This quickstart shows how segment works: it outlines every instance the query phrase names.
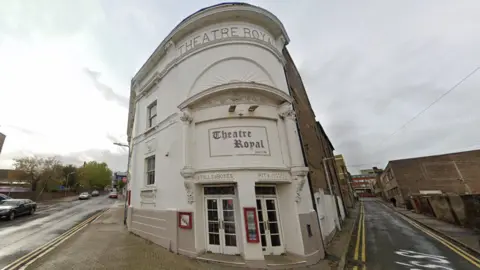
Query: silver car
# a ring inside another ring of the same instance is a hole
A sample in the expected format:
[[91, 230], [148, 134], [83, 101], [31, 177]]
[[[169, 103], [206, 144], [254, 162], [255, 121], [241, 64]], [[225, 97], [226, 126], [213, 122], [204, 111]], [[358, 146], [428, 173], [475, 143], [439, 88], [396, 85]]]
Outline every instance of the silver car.
[[79, 196], [79, 200], [85, 200], [90, 198], [90, 194], [87, 192], [82, 192]]

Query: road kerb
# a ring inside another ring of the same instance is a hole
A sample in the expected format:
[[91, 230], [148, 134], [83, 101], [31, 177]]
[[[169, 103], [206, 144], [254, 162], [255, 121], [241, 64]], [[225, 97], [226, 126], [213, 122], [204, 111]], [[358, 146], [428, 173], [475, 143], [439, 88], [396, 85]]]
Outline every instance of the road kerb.
[[[347, 240], [346, 248], [342, 255], [338, 265], [337, 270], [344, 270], [345, 268], [347, 255], [348, 255], [349, 248], [351, 240], [355, 227], [353, 224], [349, 232], [348, 242]], [[355, 223], [358, 218], [359, 220], [360, 212], [360, 208], [357, 213], [357, 217], [355, 219]], [[359, 204], [360, 206], [360, 203]]]
[[78, 224], [62, 234], [53, 239], [29, 253], [16, 260], [0, 270], [12, 270], [21, 269], [22, 266], [27, 263], [31, 260], [35, 260], [40, 255], [44, 256], [45, 255], [44, 251], [55, 245], [63, 239], [72, 235], [76, 233], [82, 229], [87, 225], [100, 216], [106, 211], [102, 210], [83, 221]]
[[436, 229], [421, 222], [419, 222], [398, 210], [388, 205], [385, 202], [381, 201], [379, 202], [405, 217], [406, 217], [410, 220], [412, 220], [421, 226], [428, 229], [432, 231], [438, 235], [458, 245], [472, 253], [480, 257], [480, 251], [476, 250], [453, 238]]

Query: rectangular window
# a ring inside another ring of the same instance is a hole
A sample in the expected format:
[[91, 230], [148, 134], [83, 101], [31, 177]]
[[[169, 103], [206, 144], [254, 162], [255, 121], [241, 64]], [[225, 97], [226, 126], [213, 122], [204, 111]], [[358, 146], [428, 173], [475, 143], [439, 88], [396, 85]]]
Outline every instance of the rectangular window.
[[157, 110], [157, 101], [154, 101], [153, 103], [148, 106], [147, 111], [148, 119], [147, 124], [147, 128], [151, 128], [152, 127], [156, 124]]
[[147, 185], [154, 185], [155, 183], [155, 156], [151, 156], [145, 159], [146, 167], [146, 174], [147, 182], [146, 180]]

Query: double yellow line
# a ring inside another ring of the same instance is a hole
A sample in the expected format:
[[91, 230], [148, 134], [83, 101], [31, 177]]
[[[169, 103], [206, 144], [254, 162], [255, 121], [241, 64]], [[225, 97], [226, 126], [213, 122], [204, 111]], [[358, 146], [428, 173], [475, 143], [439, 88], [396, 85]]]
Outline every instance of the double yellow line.
[[[358, 261], [360, 258], [363, 265], [362, 270], [366, 270], [366, 250], [365, 229], [365, 223], [364, 206], [362, 201], [361, 203], [359, 220], [358, 222], [357, 237], [355, 249], [354, 254], [354, 261]], [[358, 270], [359, 268], [358, 266], [354, 266], [353, 270]]]
[[403, 216], [403, 215], [397, 213], [398, 215], [410, 224], [421, 231], [433, 238], [444, 245], [448, 248], [453, 251], [478, 268], [480, 268], [480, 259], [477, 258], [468, 253], [461, 248], [454, 244], [450, 241], [427, 229], [418, 224], [417, 222], [413, 221], [408, 218]]
[[106, 210], [101, 210], [101, 211], [88, 218], [64, 233], [45, 244], [20, 258], [1, 269], [2, 270], [12, 270], [21, 269], [22, 266], [27, 266], [35, 260], [40, 257], [44, 255], [50, 251], [55, 247], [85, 227], [91, 222], [103, 214]]

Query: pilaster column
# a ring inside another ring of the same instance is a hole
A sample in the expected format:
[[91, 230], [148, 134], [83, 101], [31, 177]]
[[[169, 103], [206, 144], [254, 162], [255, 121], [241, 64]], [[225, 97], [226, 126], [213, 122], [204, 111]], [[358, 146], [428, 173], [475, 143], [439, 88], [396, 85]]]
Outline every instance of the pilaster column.
[[295, 113], [291, 104], [289, 103], [282, 105], [279, 109], [279, 115], [285, 124], [285, 127], [289, 149], [291, 163], [291, 167], [303, 167], [305, 166], [303, 157], [302, 152], [302, 147], [300, 143], [300, 138], [297, 130]]
[[302, 147], [297, 129], [295, 113], [291, 104], [290, 103], [286, 103], [279, 107], [279, 115], [281, 119], [283, 119], [285, 126], [287, 140], [291, 163], [291, 172], [293, 180], [293, 184], [295, 184], [295, 200], [298, 204], [302, 198], [301, 193], [305, 185], [307, 179], [308, 169], [305, 165], [303, 156]]
[[184, 168], [188, 168], [192, 167], [191, 162], [191, 144], [191, 123], [193, 119], [189, 110], [187, 109], [186, 109], [181, 112], [180, 120], [181, 120], [183, 125], [182, 129], [183, 145], [183, 164]]
[[185, 180], [184, 185], [185, 189], [187, 193], [187, 200], [189, 204], [194, 204], [194, 182], [193, 184], [194, 170], [191, 161], [191, 133], [192, 135], [191, 124], [193, 119], [189, 110], [184, 108], [181, 113], [180, 119], [183, 125], [182, 129], [183, 141], [183, 167], [180, 173]]

